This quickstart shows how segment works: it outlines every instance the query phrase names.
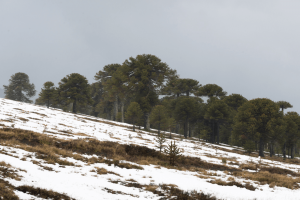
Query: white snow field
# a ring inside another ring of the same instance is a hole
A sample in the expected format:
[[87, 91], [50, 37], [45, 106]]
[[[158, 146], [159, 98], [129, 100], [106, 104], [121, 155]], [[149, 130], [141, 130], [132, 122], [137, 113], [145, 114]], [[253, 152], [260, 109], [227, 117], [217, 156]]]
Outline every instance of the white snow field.
[[[160, 199], [161, 197], [143, 188], [128, 187], [117, 182], [129, 182], [133, 180], [140, 184], [147, 185], [172, 184], [177, 185], [179, 189], [186, 191], [194, 190], [215, 196], [217, 199], [240, 200], [248, 199], [281, 200], [285, 199], [292, 200], [300, 199], [300, 189], [289, 189], [285, 187], [271, 187], [267, 184], [261, 185], [257, 181], [247, 180], [245, 178], [237, 177], [223, 171], [209, 170], [205, 173], [185, 170], [169, 169], [152, 165], [140, 165], [136, 163], [131, 163], [143, 167], [143, 170], [121, 168], [103, 163], [88, 164], [73, 158], [60, 158], [76, 164], [73, 166], [61, 166], [57, 164], [48, 164], [43, 160], [36, 157], [35, 153], [13, 146], [8, 146], [0, 143], [0, 160], [11, 165], [21, 177], [20, 181], [8, 178], [0, 177], [15, 186], [28, 185], [67, 194], [70, 198], [79, 199]], [[62, 139], [94, 138], [101, 141], [111, 141], [123, 144], [135, 144], [158, 150], [154, 141], [156, 134], [139, 130], [135, 132], [131, 131], [131, 125], [80, 114], [74, 114], [55, 109], [0, 98], [0, 128], [8, 127], [19, 129], [29, 130]], [[234, 153], [226, 150], [238, 149], [227, 145], [218, 146], [195, 140], [181, 140], [177, 138], [175, 143], [184, 150], [183, 155], [194, 157], [198, 157], [207, 162], [239, 168], [240, 164], [261, 164], [288, 169], [297, 173], [300, 166], [295, 164], [290, 164]], [[246, 181], [258, 189], [254, 191], [234, 186], [225, 186], [209, 183], [209, 181], [216, 179], [228, 182], [228, 178], [245, 185]], [[43, 199], [18, 191], [14, 192], [21, 199]], [[96, 167], [103, 168], [116, 174], [111, 173], [100, 175], [93, 171]], [[32, 161], [37, 161], [45, 167], [51, 167], [53, 171], [46, 170]], [[228, 163], [222, 163], [222, 158], [226, 158]], [[115, 193], [109, 192], [110, 190], [119, 192]], [[167, 144], [172, 140], [167, 139]], [[83, 155], [87, 158], [92, 156]]]

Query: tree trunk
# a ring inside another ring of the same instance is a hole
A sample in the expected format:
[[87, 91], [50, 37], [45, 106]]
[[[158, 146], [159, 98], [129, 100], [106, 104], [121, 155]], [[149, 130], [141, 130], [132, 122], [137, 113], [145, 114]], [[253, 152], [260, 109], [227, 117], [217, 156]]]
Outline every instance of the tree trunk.
[[264, 144], [262, 139], [260, 139], [259, 144], [259, 155], [260, 157], [264, 157]]
[[216, 128], [217, 138], [217, 144], [219, 144], [219, 124], [217, 120], [216, 124]]
[[150, 113], [145, 113], [144, 116], [144, 129], [146, 130], [150, 130]]
[[191, 137], [191, 127], [189, 121], [187, 124], [188, 137]]
[[122, 101], [121, 104], [121, 120], [124, 124], [124, 101]]
[[135, 124], [133, 124], [133, 130], [135, 133]]
[[175, 133], [178, 134], [179, 132], [180, 125], [177, 121], [175, 129]]
[[274, 156], [273, 155], [273, 143], [270, 143], [270, 157]]
[[286, 143], [284, 143], [283, 152], [283, 157], [286, 158]]
[[215, 124], [213, 119], [211, 122], [212, 129], [211, 138], [211, 143], [215, 143]]
[[47, 108], [49, 108], [50, 100], [48, 98], [47, 103]]
[[119, 96], [115, 95], [114, 109], [113, 120], [116, 121], [117, 121], [118, 107], [118, 97]]
[[158, 135], [160, 135], [160, 123], [158, 123]]
[[295, 158], [294, 157], [294, 145], [292, 145], [291, 150], [291, 159]]
[[73, 113], [77, 113], [77, 100], [75, 99], [73, 103]]
[[184, 125], [184, 137], [187, 138], [188, 134], [188, 127], [189, 123], [188, 119], [186, 119]]

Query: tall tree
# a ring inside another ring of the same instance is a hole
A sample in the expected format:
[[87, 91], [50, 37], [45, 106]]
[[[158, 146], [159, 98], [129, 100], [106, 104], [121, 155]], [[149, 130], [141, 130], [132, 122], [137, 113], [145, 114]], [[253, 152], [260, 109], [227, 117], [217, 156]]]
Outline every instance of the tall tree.
[[138, 103], [136, 102], [131, 102], [127, 109], [127, 111], [125, 117], [125, 118], [133, 124], [133, 131], [135, 131], [135, 126], [140, 120], [143, 114], [143, 113]]
[[[284, 109], [290, 108], [294, 107], [288, 102], [284, 101], [279, 101], [275, 103], [280, 106], [278, 107], [280, 107], [283, 114], [284, 114]], [[286, 158], [286, 143], [284, 143], [282, 149], [283, 157]]]
[[231, 107], [232, 107], [236, 112], [238, 108], [246, 102], [247, 102], [247, 99], [241, 95], [239, 94], [231, 94], [231, 95], [224, 97], [224, 101], [227, 105]]
[[99, 82], [92, 83], [91, 86], [91, 97], [93, 101], [92, 108], [91, 116], [92, 115], [96, 117], [98, 117], [99, 113], [99, 112], [100, 111], [96, 110], [96, 106], [100, 103], [101, 100], [103, 100], [104, 90], [102, 83], [102, 82], [99, 81]]
[[284, 109], [290, 108], [294, 107], [288, 102], [284, 101], [280, 101], [276, 102], [282, 110], [283, 113], [284, 111]]
[[119, 80], [116, 80], [115, 72], [121, 67], [121, 66], [122, 65], [114, 63], [116, 64], [111, 64], [104, 66], [103, 70], [100, 70], [100, 71], [96, 73], [95, 77], [94, 77], [96, 81], [101, 82], [101, 83], [103, 86], [105, 91], [104, 96], [105, 100], [107, 100], [111, 102], [114, 102], [113, 115], [113, 119], [115, 122], [117, 118], [118, 108], [118, 99], [119, 99], [118, 95], [118, 91], [120, 87]]
[[60, 98], [63, 100], [68, 104], [73, 103], [72, 110], [73, 113], [77, 113], [77, 105], [81, 105], [92, 104], [93, 102], [92, 98], [91, 97], [91, 89], [86, 78], [83, 76], [77, 73], [73, 73], [69, 75], [68, 75], [62, 79], [59, 83], [59, 87], [58, 92], [59, 90]]
[[24, 73], [20, 72], [18, 72], [11, 76], [11, 77], [9, 80], [9, 86], [3, 85], [5, 92], [5, 98], [23, 102], [31, 103], [32, 101], [29, 99], [32, 97], [36, 94], [36, 92], [34, 84], [30, 84], [28, 75]]
[[212, 130], [210, 138], [210, 142], [215, 143], [215, 135], [217, 138], [217, 142], [219, 145], [219, 127], [220, 123], [224, 122], [229, 116], [229, 108], [227, 104], [223, 101], [215, 98], [216, 99], [210, 99], [206, 110], [204, 118], [210, 120], [211, 124]]
[[291, 158], [294, 158], [294, 150], [295, 146], [299, 140], [300, 136], [300, 117], [298, 113], [294, 112], [288, 112], [284, 117], [285, 120], [287, 124], [286, 129], [286, 131], [284, 135], [287, 148], [289, 149], [291, 153], [290, 154]]
[[158, 98], [158, 93], [166, 81], [170, 78], [176, 75], [176, 71], [169, 68], [167, 64], [162, 62], [159, 58], [153, 55], [147, 54], [142, 54], [144, 55], [139, 55], [135, 58], [131, 57], [122, 64], [124, 76], [127, 80], [126, 85], [134, 90], [132, 90], [136, 96], [135, 100], [139, 103], [144, 114], [144, 126], [146, 130], [150, 128], [149, 120], [149, 116], [153, 106], [157, 104]]
[[223, 91], [222, 87], [219, 86], [215, 84], [207, 84], [201, 87], [200, 88], [195, 94], [195, 95], [200, 96], [206, 96], [210, 98], [213, 97], [217, 97], [221, 98], [225, 96], [228, 93], [224, 91]]
[[153, 125], [154, 124], [158, 126], [158, 136], [160, 133], [161, 125], [165, 125], [163, 124], [166, 123], [167, 117], [166, 108], [162, 105], [156, 105], [153, 109], [150, 116], [150, 121]]
[[166, 95], [170, 95], [178, 97], [183, 94], [187, 96], [190, 96], [190, 94], [194, 94], [197, 90], [198, 91], [201, 85], [197, 80], [191, 79], [182, 79], [175, 77], [174, 77], [167, 82], [166, 86], [162, 88], [161, 93]]
[[271, 100], [264, 98], [258, 98], [249, 101], [243, 104], [238, 110], [238, 112], [235, 118], [235, 122], [233, 130], [234, 137], [238, 139], [244, 145], [246, 141], [250, 140], [259, 142], [259, 156], [264, 157], [264, 145], [268, 142], [271, 135], [275, 133], [279, 133], [283, 134], [285, 125], [282, 114], [279, 110], [279, 106]]
[[187, 138], [188, 134], [188, 128], [189, 121], [193, 118], [197, 116], [197, 111], [199, 106], [199, 102], [194, 98], [189, 98], [184, 96], [178, 98], [175, 103], [176, 103], [174, 112], [175, 114], [175, 119], [180, 120], [184, 122], [184, 137]]
[[47, 82], [45, 82], [43, 86], [44, 86], [39, 94], [39, 98], [37, 99], [36, 100], [36, 104], [42, 105], [46, 105], [47, 107], [48, 108], [53, 105], [55, 104], [55, 100], [57, 95], [57, 91], [55, 87], [53, 82], [49, 81]]

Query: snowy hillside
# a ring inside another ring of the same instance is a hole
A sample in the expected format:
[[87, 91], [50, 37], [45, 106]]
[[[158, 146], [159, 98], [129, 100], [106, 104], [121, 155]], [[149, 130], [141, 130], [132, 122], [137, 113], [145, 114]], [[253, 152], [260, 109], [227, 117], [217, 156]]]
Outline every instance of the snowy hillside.
[[[138, 151], [135, 155], [130, 148], [139, 148], [133, 145], [143, 146], [157, 151], [152, 155], [159, 155], [157, 145], [154, 141], [156, 134], [140, 130], [133, 132], [129, 124], [120, 123], [84, 115], [68, 113], [63, 111], [4, 99], [0, 99], [0, 174], [1, 182], [11, 186], [17, 196], [21, 199], [45, 199], [21, 187], [25, 185], [52, 191], [74, 199], [159, 199], [164, 198], [171, 199], [172, 193], [168, 188], [175, 188], [181, 191], [196, 191], [200, 193], [209, 194], [219, 199], [299, 199], [300, 193], [299, 185], [300, 181], [299, 175], [300, 165], [260, 158], [244, 154], [240, 148], [223, 145], [214, 145], [200, 141], [180, 139], [177, 135], [173, 133], [173, 139], [167, 139], [166, 145], [175, 140], [179, 147], [183, 149], [187, 165], [183, 162], [174, 167], [167, 165], [168, 160], [162, 160], [163, 156], [141, 156]], [[101, 145], [114, 148], [113, 152], [96, 151], [99, 145]], [[92, 148], [84, 146], [89, 144], [96, 144]]]

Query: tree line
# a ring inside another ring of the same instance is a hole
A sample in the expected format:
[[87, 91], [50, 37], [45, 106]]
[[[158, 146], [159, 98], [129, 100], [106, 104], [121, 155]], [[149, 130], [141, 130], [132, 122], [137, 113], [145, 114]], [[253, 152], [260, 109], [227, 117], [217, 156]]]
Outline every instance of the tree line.
[[[52, 81], [45, 82], [38, 97], [35, 101], [35, 104], [58, 108], [75, 113], [82, 113], [121, 122], [133, 123], [133, 129], [143, 126], [145, 130], [157, 129], [159, 134], [163, 131], [175, 132], [182, 135], [186, 138], [191, 137], [197, 137], [211, 143], [222, 143], [240, 146], [244, 147], [249, 153], [258, 150], [260, 156], [264, 156], [264, 150], [268, 150], [271, 156], [281, 153], [284, 158], [288, 155], [292, 158], [299, 153], [300, 116], [295, 112], [288, 112], [284, 114], [284, 109], [291, 108], [291, 104], [285, 101], [275, 102], [269, 99], [263, 98], [248, 100], [240, 94], [227, 94], [222, 87], [215, 84], [201, 85], [196, 79], [180, 78], [176, 71], [172, 69], [157, 57], [148, 53], [127, 59], [121, 64], [110, 64], [105, 66], [94, 75], [95, 82], [90, 84], [85, 77], [77, 73], [73, 73], [62, 78], [57, 87]], [[11, 76], [8, 86], [4, 85], [6, 98], [19, 101], [32, 103], [30, 98], [36, 95], [34, 84], [29, 83], [29, 78], [27, 74], [19, 72]], [[205, 103], [203, 97], [208, 98]]]

